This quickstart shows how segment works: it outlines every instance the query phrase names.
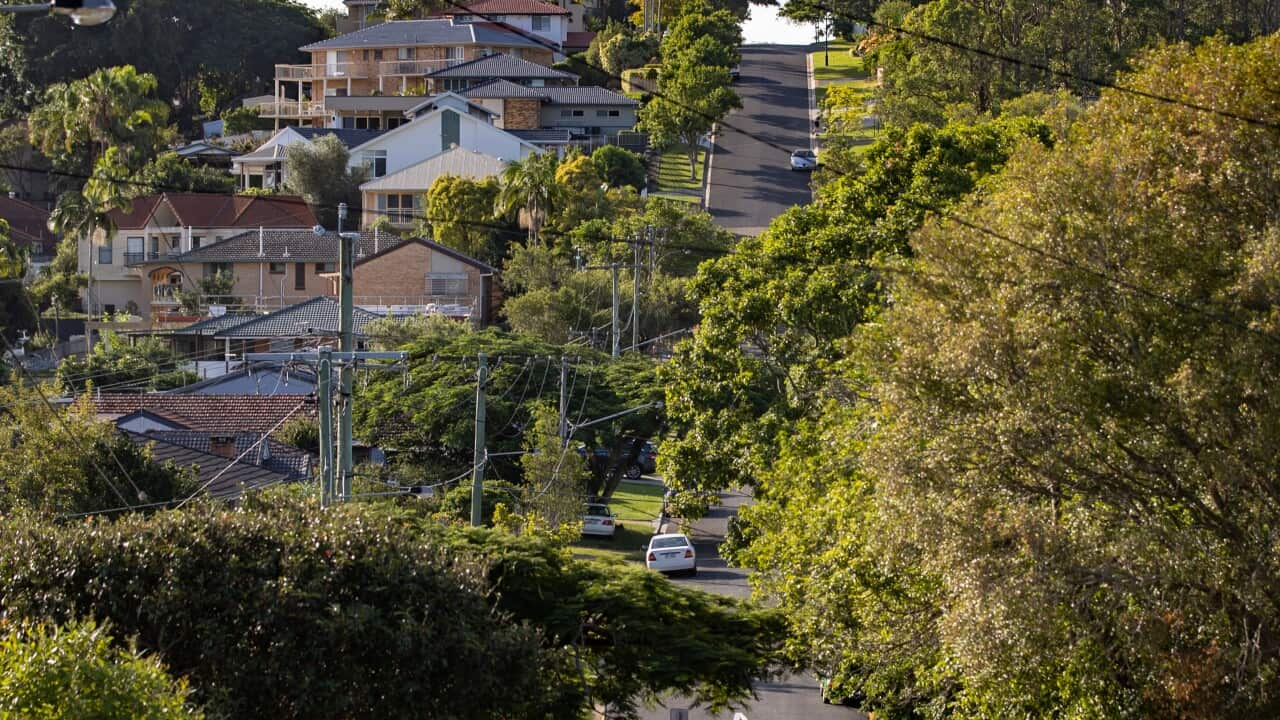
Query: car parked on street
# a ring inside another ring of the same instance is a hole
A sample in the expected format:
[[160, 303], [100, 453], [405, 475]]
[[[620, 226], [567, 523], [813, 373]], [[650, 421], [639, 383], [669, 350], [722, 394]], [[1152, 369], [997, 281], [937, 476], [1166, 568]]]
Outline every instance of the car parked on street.
[[607, 504], [599, 503], [588, 503], [585, 507], [582, 523], [582, 534], [587, 536], [613, 538], [617, 527], [617, 515], [613, 513]]
[[[652, 442], [646, 441], [643, 446], [635, 462], [626, 467], [623, 474], [627, 479], [634, 480], [639, 479], [645, 474], [653, 474], [656, 470], [656, 461], [657, 451]], [[596, 447], [591, 452], [591, 456], [587, 459], [595, 467], [601, 467], [609, 461], [610, 452], [608, 448]], [[578, 450], [582, 455], [587, 456], [587, 446], [579, 446]]]
[[818, 162], [816, 153], [810, 149], [795, 149], [790, 156], [790, 166], [792, 170], [815, 170], [818, 166]]
[[665, 573], [683, 572], [691, 575], [697, 575], [696, 553], [688, 537], [681, 533], [656, 534], [651, 538], [646, 551], [646, 568]]

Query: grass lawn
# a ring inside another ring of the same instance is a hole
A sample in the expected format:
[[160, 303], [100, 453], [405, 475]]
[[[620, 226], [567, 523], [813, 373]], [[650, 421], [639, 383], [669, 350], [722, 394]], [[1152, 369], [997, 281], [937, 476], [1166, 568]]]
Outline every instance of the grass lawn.
[[872, 73], [864, 67], [862, 58], [851, 53], [852, 43], [844, 41], [833, 41], [830, 45], [829, 53], [825, 53], [821, 50], [811, 53], [815, 79], [817, 86], [828, 84], [869, 79]]
[[620, 525], [612, 539], [583, 537], [573, 544], [574, 556], [589, 559], [605, 559], [627, 562], [632, 561], [639, 562], [643, 560], [643, 550], [652, 534], [652, 522], [660, 512], [664, 487], [646, 483], [623, 481], [619, 486], [610, 503], [611, 510], [617, 514]]
[[[857, 152], [863, 151], [873, 143], [879, 134], [877, 130], [860, 127], [866, 101], [874, 95], [876, 86], [873, 72], [864, 66], [863, 59], [849, 52], [853, 44], [846, 41], [832, 41], [828, 56], [820, 50], [811, 54], [816, 84], [815, 101], [828, 120], [834, 112], [846, 116], [843, 127], [838, 129], [839, 138], [829, 135], [830, 128], [824, 125], [820, 141], [823, 146], [840, 145], [853, 148]], [[827, 88], [834, 85], [851, 88], [854, 96], [848, 104], [850, 108], [824, 108], [823, 102], [827, 94]]]
[[673, 147], [663, 152], [659, 157], [659, 167], [656, 192], [676, 194], [680, 193], [701, 196], [706, 151], [700, 148], [695, 170], [696, 178], [690, 179], [688, 157], [684, 147]]

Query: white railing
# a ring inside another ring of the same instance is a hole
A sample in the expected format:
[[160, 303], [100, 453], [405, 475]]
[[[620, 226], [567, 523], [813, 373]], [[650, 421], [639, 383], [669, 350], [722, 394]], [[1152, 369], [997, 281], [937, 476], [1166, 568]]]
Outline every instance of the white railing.
[[260, 103], [249, 106], [257, 109], [260, 116], [268, 118], [307, 118], [324, 117], [328, 114], [323, 101], [310, 101], [276, 100], [278, 101]]
[[331, 63], [293, 65], [279, 64], [275, 66], [275, 80], [280, 81], [307, 81], [338, 78], [344, 79], [349, 78], [359, 79], [372, 77], [377, 71], [377, 63], [369, 62], [338, 62]]
[[464, 59], [425, 59], [421, 60], [397, 60], [380, 62], [378, 70], [380, 76], [419, 76], [468, 62]]

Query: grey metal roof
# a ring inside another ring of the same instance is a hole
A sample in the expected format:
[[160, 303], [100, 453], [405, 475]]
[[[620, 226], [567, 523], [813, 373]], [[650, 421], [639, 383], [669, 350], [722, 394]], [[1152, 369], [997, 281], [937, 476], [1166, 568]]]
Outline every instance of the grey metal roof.
[[528, 142], [536, 144], [548, 144], [567, 143], [571, 140], [570, 132], [566, 129], [534, 129], [530, 130], [508, 130], [506, 131]]
[[[312, 335], [336, 335], [339, 329], [340, 305], [330, 297], [320, 296], [276, 311], [217, 333], [214, 338], [258, 339], [289, 338]], [[354, 333], [363, 338], [365, 326], [382, 317], [359, 308], [354, 308]]]
[[509, 31], [499, 30], [481, 23], [455, 23], [452, 18], [396, 21], [386, 22], [332, 38], [303, 46], [298, 49], [305, 52], [335, 49], [443, 45], [472, 45], [477, 44], [531, 47], [543, 47], [540, 43]]
[[601, 105], [638, 107], [640, 103], [625, 95], [598, 86], [547, 86], [539, 89], [552, 105], [580, 105], [597, 106]]
[[[279, 363], [254, 363], [250, 366], [167, 391], [168, 394], [236, 394], [240, 393], [262, 395], [307, 395], [315, 392], [317, 381], [314, 371], [308, 367], [287, 367]], [[247, 315], [227, 328], [255, 318], [261, 315]]]
[[363, 110], [372, 111], [403, 112], [423, 101], [420, 96], [377, 95], [379, 96], [333, 96], [325, 98], [325, 106], [328, 110], [345, 111]]
[[[169, 259], [173, 263], [201, 262], [337, 262], [339, 254], [339, 239], [336, 234], [328, 232], [320, 236], [309, 230], [268, 230], [261, 231], [261, 254], [259, 253], [260, 233], [256, 230], [251, 230], [187, 252]], [[370, 255], [404, 241], [396, 235], [362, 230], [357, 247], [357, 255]]]
[[515, 83], [505, 79], [494, 79], [458, 93], [465, 97], [478, 99], [485, 98], [521, 98], [544, 99], [545, 95], [541, 92], [544, 88], [529, 87]]
[[[262, 437], [259, 433], [242, 433], [231, 435], [236, 458], [247, 452], [239, 462], [260, 467], [285, 475], [290, 479], [306, 479], [310, 477], [314, 459], [308, 452], [268, 438], [264, 444], [258, 444]], [[212, 437], [221, 433], [191, 430], [152, 430], [145, 433], [146, 437], [205, 453], [212, 453]]]
[[222, 498], [239, 497], [244, 489], [256, 489], [288, 481], [289, 475], [249, 463], [239, 462], [233, 463], [231, 459], [168, 442], [142, 434], [127, 432], [128, 437], [137, 445], [150, 448], [154, 459], [160, 462], [172, 462], [179, 467], [195, 467], [196, 479], [205, 492], [212, 496]]
[[[353, 148], [371, 140], [383, 134], [386, 130], [373, 130], [338, 128], [293, 127], [291, 129], [310, 141], [326, 135], [335, 135], [347, 148]], [[331, 99], [326, 98], [326, 104]]]
[[201, 336], [212, 335], [219, 331], [257, 317], [257, 314], [237, 313], [229, 313], [218, 317], [214, 317], [199, 321], [187, 326], [170, 331], [170, 335], [190, 335]]
[[579, 76], [508, 55], [499, 53], [442, 69], [426, 74], [427, 78], [471, 78], [542, 79], [577, 80]]

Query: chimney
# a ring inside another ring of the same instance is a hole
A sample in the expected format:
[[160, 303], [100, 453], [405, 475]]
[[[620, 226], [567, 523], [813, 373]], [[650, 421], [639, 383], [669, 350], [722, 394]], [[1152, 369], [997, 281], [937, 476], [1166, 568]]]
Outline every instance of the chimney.
[[265, 256], [264, 241], [264, 230], [263, 226], [259, 226], [259, 257]]
[[230, 459], [234, 459], [236, 456], [234, 436], [226, 435], [210, 435], [210, 450], [211, 454]]

